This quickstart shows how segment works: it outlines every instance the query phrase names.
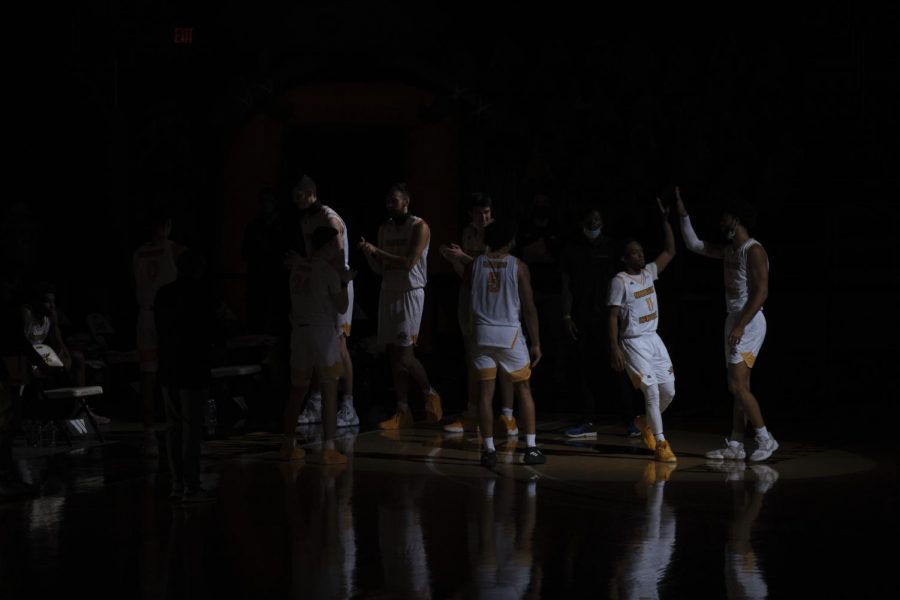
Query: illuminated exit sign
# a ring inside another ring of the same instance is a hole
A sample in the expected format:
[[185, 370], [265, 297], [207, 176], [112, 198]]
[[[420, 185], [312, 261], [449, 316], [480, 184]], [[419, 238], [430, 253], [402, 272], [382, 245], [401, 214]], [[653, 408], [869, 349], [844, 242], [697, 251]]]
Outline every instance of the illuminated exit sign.
[[192, 44], [193, 38], [193, 27], [175, 27], [174, 32], [174, 44]]

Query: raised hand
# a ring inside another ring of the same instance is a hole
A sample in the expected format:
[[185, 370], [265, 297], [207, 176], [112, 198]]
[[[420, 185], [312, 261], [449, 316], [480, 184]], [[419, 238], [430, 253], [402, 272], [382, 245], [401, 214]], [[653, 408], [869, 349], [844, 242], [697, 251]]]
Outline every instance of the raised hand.
[[681, 196], [679, 187], [675, 187], [676, 204], [676, 208], [679, 216], [684, 217], [688, 216], [688, 214], [684, 204]]
[[667, 219], [670, 211], [669, 207], [665, 206], [662, 201], [658, 196], [656, 199], [659, 208], [664, 220]]

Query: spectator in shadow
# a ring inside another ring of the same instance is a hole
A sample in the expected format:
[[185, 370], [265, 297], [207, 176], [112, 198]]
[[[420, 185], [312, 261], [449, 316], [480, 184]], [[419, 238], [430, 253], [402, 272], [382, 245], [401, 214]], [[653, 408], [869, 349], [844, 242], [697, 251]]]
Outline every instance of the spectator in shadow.
[[[598, 414], [601, 402], [617, 412], [630, 435], [636, 436], [641, 433], [633, 426], [632, 391], [628, 378], [608, 368], [610, 345], [606, 301], [610, 280], [616, 272], [617, 242], [604, 231], [604, 221], [600, 207], [591, 205], [580, 212], [577, 224], [578, 231], [573, 233], [562, 253], [560, 264], [562, 284], [562, 322], [568, 349], [569, 380], [573, 385], [571, 392], [573, 407], [586, 417]], [[565, 431], [568, 438], [596, 438], [596, 427], [591, 420]]]
[[133, 256], [132, 265], [135, 293], [138, 306], [138, 315], [136, 331], [136, 340], [139, 357], [142, 416], [144, 435], [141, 452], [146, 456], [154, 456], [158, 454], [157, 442], [154, 430], [156, 389], [158, 384], [158, 354], [154, 312], [156, 293], [163, 286], [175, 281], [177, 274], [176, 259], [185, 248], [169, 239], [172, 229], [172, 220], [166, 211], [159, 211], [149, 219], [150, 240], [137, 249]]
[[216, 340], [215, 315], [216, 306], [206, 275], [205, 259], [197, 251], [187, 250], [177, 258], [178, 276], [174, 282], [162, 287], [155, 297], [155, 324], [158, 337], [159, 361], [159, 379], [165, 407], [167, 427], [167, 450], [172, 478], [172, 497], [187, 502], [208, 500], [209, 494], [200, 485], [200, 461], [204, 411], [209, 393], [212, 346]]
[[541, 330], [540, 335], [545, 364], [543, 369], [535, 373], [533, 385], [543, 395], [549, 397], [558, 393], [565, 384], [565, 369], [561, 347], [561, 334], [559, 324], [561, 312], [561, 283], [559, 269], [559, 257], [563, 245], [556, 209], [550, 196], [544, 193], [535, 193], [518, 230], [517, 240], [521, 258], [529, 269]]
[[38, 488], [23, 482], [16, 468], [12, 453], [14, 438], [18, 428], [21, 409], [21, 390], [24, 375], [22, 367], [23, 340], [21, 334], [21, 323], [18, 312], [19, 308], [14, 301], [12, 287], [4, 286], [0, 292], [0, 350], [0, 414], [0, 498], [38, 494]]
[[246, 227], [243, 240], [242, 255], [247, 264], [247, 321], [250, 333], [259, 334], [275, 334], [278, 323], [276, 315], [288, 313], [286, 274], [282, 265], [283, 257], [287, 250], [286, 236], [275, 193], [271, 188], [264, 188], [258, 195], [259, 209], [258, 214]]

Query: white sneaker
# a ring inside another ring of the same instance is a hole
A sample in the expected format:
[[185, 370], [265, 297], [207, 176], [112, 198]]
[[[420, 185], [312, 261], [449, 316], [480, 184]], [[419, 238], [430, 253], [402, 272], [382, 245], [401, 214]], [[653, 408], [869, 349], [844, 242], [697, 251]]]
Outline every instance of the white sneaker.
[[719, 449], [713, 450], [705, 453], [706, 458], [713, 460], [745, 460], [746, 454], [742, 443], [729, 440], [726, 439], [726, 443], [724, 447]]
[[350, 427], [359, 425], [359, 419], [353, 405], [344, 403], [337, 414], [337, 427]]
[[750, 461], [757, 462], [766, 460], [778, 449], [779, 445], [773, 436], [770, 434], [768, 438], [764, 439], [756, 436], [757, 448], [750, 456]]
[[311, 396], [308, 400], [303, 410], [299, 416], [297, 421], [298, 425], [305, 425], [317, 423], [320, 423], [322, 419], [321, 412], [321, 398], [317, 399]]

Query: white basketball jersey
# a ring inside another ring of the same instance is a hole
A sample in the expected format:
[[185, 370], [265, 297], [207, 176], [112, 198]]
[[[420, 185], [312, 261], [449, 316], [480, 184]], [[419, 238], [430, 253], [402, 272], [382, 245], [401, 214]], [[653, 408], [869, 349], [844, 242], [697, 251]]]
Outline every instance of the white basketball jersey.
[[724, 247], [724, 280], [726, 299], [727, 312], [739, 312], [743, 309], [749, 297], [747, 260], [750, 248], [756, 245], [761, 245], [757, 240], [750, 238], [736, 250], [730, 245]]
[[152, 309], [156, 294], [159, 288], [176, 280], [177, 272], [173, 251], [174, 243], [169, 240], [161, 240], [147, 243], [136, 250], [133, 256], [133, 269], [138, 307], [145, 309]]
[[320, 211], [312, 215], [301, 217], [301, 228], [307, 256], [312, 257], [311, 238], [312, 233], [319, 227], [332, 227], [331, 220], [337, 220], [341, 226], [339, 231], [340, 243], [343, 250], [345, 261], [345, 267], [349, 269], [349, 247], [348, 234], [346, 225], [337, 212], [327, 206], [323, 205]]
[[326, 262], [318, 258], [314, 258], [293, 267], [289, 278], [292, 310], [291, 309], [291, 323], [296, 326], [302, 325], [331, 326], [337, 327], [338, 319], [338, 314], [330, 295], [340, 293], [340, 279], [335, 269]]
[[623, 338], [633, 338], [649, 333], [656, 332], [658, 323], [658, 307], [656, 291], [653, 282], [659, 277], [656, 262], [651, 262], [646, 265], [638, 275], [631, 275], [624, 271], [617, 274], [610, 282], [610, 287], [608, 305], [620, 307], [619, 322], [624, 324]]
[[[427, 282], [427, 257], [431, 239], [427, 239], [424, 249], [416, 264], [408, 271], [403, 268], [385, 264], [383, 270], [383, 289], [393, 291], [406, 291], [414, 289], [424, 288]], [[380, 245], [385, 252], [395, 255], [405, 255], [409, 252], [414, 228], [423, 219], [410, 215], [402, 225], [396, 224], [392, 219], [381, 225], [380, 236]]]
[[492, 258], [486, 255], [480, 255], [474, 261], [472, 267], [471, 292], [472, 318], [476, 343], [480, 345], [507, 348], [512, 347], [520, 330], [520, 300], [518, 290], [517, 258], [509, 255], [502, 258]]

